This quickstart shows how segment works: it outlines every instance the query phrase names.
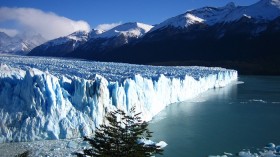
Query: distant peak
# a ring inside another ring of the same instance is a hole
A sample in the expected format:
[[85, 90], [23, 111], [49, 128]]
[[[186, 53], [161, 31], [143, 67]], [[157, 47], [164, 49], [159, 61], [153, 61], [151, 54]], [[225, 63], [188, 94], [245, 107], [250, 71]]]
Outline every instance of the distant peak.
[[273, 2], [277, 2], [278, 1], [279, 3], [279, 0], [259, 0], [262, 2], [266, 2], [270, 3]]
[[10, 36], [5, 33], [6, 32], [1, 32], [0, 30], [0, 36], [1, 36], [9, 37]]
[[126, 22], [128, 23], [124, 23], [123, 25], [137, 25], [138, 22]]
[[98, 29], [92, 29], [90, 33], [89, 32], [89, 37], [92, 38], [96, 37], [96, 36], [101, 34], [105, 32], [104, 30]]
[[236, 6], [234, 2], [230, 2], [227, 4], [226, 5], [224, 8], [235, 8]]
[[[126, 22], [128, 23], [124, 23], [115, 27], [116, 28], [118, 28], [126, 26], [133, 27], [137, 27], [137, 22]], [[114, 28], [113, 27], [113, 29], [114, 29]]]
[[72, 36], [81, 36], [89, 34], [88, 33], [88, 31], [79, 30], [79, 31], [74, 32], [71, 34], [69, 35]]
[[96, 37], [107, 38], [113, 37], [117, 36], [122, 35], [129, 37], [138, 37], [142, 36], [149, 31], [150, 31], [151, 28], [153, 28], [153, 26], [146, 24], [138, 22], [129, 22], [117, 26], [103, 33]]
[[152, 27], [151, 25], [146, 24], [138, 22], [127, 22], [129, 23], [125, 23], [120, 25], [114, 28], [124, 27], [125, 26], [136, 27], [140, 27], [140, 28], [149, 26]]
[[91, 33], [100, 34], [101, 34], [106, 31], [99, 29], [92, 29]]
[[260, 0], [259, 4], [260, 3], [267, 5], [271, 5], [276, 6], [279, 8], [280, 8], [280, 0]]
[[129, 22], [124, 24], [125, 25], [131, 25], [135, 26], [148, 25], [143, 23], [137, 22]]
[[270, 0], [270, 4], [271, 4], [278, 7], [279, 9], [280, 7], [280, 0]]
[[255, 5], [262, 7], [270, 7], [268, 6], [273, 7], [279, 9], [280, 9], [280, 0], [260, 0], [260, 1], [254, 4]]
[[129, 22], [127, 23], [122, 24], [118, 26], [117, 26], [114, 28], [112, 30], [120, 32], [121, 31], [128, 31], [136, 29], [141, 29], [145, 31], [143, 32], [148, 32], [152, 27], [153, 29], [153, 26], [146, 24], [138, 22]]

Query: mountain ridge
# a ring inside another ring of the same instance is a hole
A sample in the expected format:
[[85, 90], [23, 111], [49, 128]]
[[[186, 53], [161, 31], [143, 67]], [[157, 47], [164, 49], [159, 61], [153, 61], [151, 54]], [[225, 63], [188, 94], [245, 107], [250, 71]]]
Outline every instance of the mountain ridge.
[[[130, 23], [125, 23], [117, 26], [107, 31], [93, 29], [91, 32], [82, 32], [78, 31], [71, 34], [67, 36], [58, 38], [45, 43], [35, 48], [31, 51], [29, 55], [35, 55], [56, 56], [60, 56], [79, 57], [79, 54], [75, 54], [76, 49], [85, 53], [88, 53], [84, 51], [90, 51], [90, 49], [94, 49], [99, 52], [118, 47], [130, 43], [130, 41], [140, 38], [146, 34], [153, 26], [137, 22], [128, 22]], [[82, 34], [83, 38], [80, 37]]]
[[[184, 13], [166, 20], [157, 25], [148, 27], [149, 29], [138, 28], [138, 23], [127, 23], [115, 27], [110, 30], [98, 34], [62, 57], [72, 57], [103, 61], [145, 64], [165, 65], [171, 62], [181, 65], [197, 64], [211, 66], [223, 66], [227, 68], [234, 68], [238, 70], [243, 74], [263, 74], [280, 75], [280, 60], [280, 56], [277, 51], [277, 41], [280, 41], [280, 0], [262, 0], [249, 6], [237, 6], [233, 3], [229, 3], [223, 7], [203, 7], [198, 9], [190, 10]], [[132, 29], [124, 25], [134, 26], [138, 32], [131, 35], [126, 32], [136, 32]], [[35, 55], [33, 49], [29, 55]], [[262, 62], [262, 66], [257, 64]], [[237, 64], [232, 65], [228, 62]], [[273, 66], [270, 62], [275, 63]]]

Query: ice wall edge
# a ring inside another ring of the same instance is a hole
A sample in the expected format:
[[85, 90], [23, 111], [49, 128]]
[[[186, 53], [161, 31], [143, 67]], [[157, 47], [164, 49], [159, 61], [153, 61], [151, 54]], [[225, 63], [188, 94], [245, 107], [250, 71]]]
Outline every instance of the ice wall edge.
[[48, 72], [44, 72], [34, 68], [27, 70], [23, 70], [19, 68], [15, 68], [9, 65], [0, 64], [0, 71], [0, 143], [14, 141], [30, 141], [46, 139], [57, 139], [74, 138], [92, 134], [97, 126], [103, 123], [103, 118], [106, 112], [119, 108], [128, 111], [132, 106], [136, 106], [136, 112], [142, 112], [141, 116], [143, 120], [148, 121], [168, 105], [177, 102], [183, 101], [194, 97], [212, 88], [218, 88], [223, 87], [235, 80], [237, 80], [238, 74], [235, 70], [224, 70], [195, 79], [191, 76], [186, 75], [184, 78], [175, 78], [167, 77], [162, 74], [156, 79], [143, 77], [139, 74], [135, 74], [134, 77], [125, 79], [121, 82], [117, 82], [109, 81], [100, 75], [96, 75], [93, 79], [89, 80], [78, 77], [55, 76]]

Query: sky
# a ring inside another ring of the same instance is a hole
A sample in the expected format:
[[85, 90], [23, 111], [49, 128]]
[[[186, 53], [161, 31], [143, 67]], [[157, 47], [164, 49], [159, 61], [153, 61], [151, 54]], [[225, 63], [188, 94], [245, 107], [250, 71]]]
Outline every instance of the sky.
[[78, 30], [89, 30], [94, 28], [105, 29], [109, 29], [117, 25], [128, 22], [140, 22], [152, 25], [157, 24], [169, 18], [183, 13], [189, 10], [207, 6], [219, 7], [224, 6], [229, 2], [233, 2], [237, 5], [243, 6], [250, 5], [257, 2], [259, 0], [143, 0], [139, 1], [133, 0], [0, 0], [0, 31], [3, 31], [12, 36], [24, 31], [38, 33], [42, 34], [44, 38], [51, 39], [66, 35]]

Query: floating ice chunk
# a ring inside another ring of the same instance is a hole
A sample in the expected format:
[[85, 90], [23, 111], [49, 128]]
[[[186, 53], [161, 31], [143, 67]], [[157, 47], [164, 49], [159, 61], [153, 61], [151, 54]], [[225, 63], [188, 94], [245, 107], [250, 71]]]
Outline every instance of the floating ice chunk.
[[278, 145], [275, 147], [275, 151], [279, 153], [280, 153], [280, 145]]
[[269, 151], [260, 152], [261, 155], [259, 156], [264, 157], [278, 157], [278, 155], [276, 155], [274, 151], [269, 150]]
[[157, 143], [151, 140], [145, 139], [146, 138], [142, 138], [138, 140], [139, 145], [140, 144], [143, 144], [145, 146], [149, 146], [150, 145], [159, 147], [161, 149], [167, 146], [168, 145], [165, 141], [161, 141]]
[[237, 81], [236, 84], [244, 84], [246, 82], [241, 81]]
[[265, 148], [267, 148], [269, 150], [275, 150], [275, 146], [276, 147], [274, 143], [270, 143], [266, 145]]
[[[265, 147], [261, 149], [256, 149], [260, 151], [257, 153], [251, 153], [250, 150], [244, 150], [239, 152], [238, 155], [240, 157], [279, 157], [280, 147], [280, 145], [276, 146], [274, 145], [276, 144], [270, 143], [265, 146]], [[223, 153], [226, 155], [233, 156], [233, 154], [229, 153]], [[218, 156], [210, 156], [213, 157], [220, 157]]]
[[138, 144], [151, 145], [155, 145], [156, 143], [151, 140], [145, 139], [146, 138], [142, 138], [138, 140]]
[[253, 102], [267, 103], [267, 101], [260, 99], [252, 99], [248, 101]]
[[167, 142], [161, 141], [157, 143], [156, 142], [156, 146], [161, 147], [159, 148], [163, 148], [167, 146], [169, 144], [165, 143]]
[[224, 152], [224, 155], [233, 156], [233, 154], [232, 153]]
[[257, 157], [249, 151], [242, 151], [238, 153], [238, 156], [241, 157]]

